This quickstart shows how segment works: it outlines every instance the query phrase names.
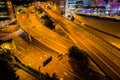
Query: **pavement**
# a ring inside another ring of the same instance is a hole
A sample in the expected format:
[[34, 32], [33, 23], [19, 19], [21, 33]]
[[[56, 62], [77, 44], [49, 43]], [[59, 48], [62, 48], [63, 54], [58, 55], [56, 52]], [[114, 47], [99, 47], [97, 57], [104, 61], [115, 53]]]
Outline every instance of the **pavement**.
[[19, 80], [36, 80], [38, 79], [34, 77], [23, 70], [22, 69], [18, 69], [16, 72], [17, 75], [19, 75]]
[[[53, 52], [47, 51], [46, 49], [42, 49], [43, 45], [42, 47], [39, 43], [36, 42], [34, 42], [34, 44], [31, 44], [30, 42], [30, 44], [25, 41], [20, 37], [16, 37], [14, 40], [17, 48], [16, 55], [19, 56], [19, 57], [24, 63], [28, 65], [32, 68], [39, 71], [39, 67], [40, 67], [40, 71], [43, 73], [49, 73], [49, 74], [51, 77], [54, 72], [62, 79], [65, 80], [75, 80], [75, 79], [79, 80], [80, 78], [80, 74], [73, 74], [75, 73], [72, 66], [69, 62], [69, 58], [65, 55], [62, 57], [58, 57], [58, 54], [57, 54]], [[35, 78], [23, 71], [22, 70], [18, 70], [17, 72], [20, 76], [22, 79], [23, 80], [35, 80]], [[91, 68], [94, 69], [99, 72], [99, 70], [102, 74], [102, 78], [106, 76], [100, 71], [98, 67], [93, 64], [95, 63], [89, 63], [91, 64]], [[52, 54], [52, 61], [48, 63], [44, 68], [43, 63], [43, 62], [51, 56]], [[30, 77], [31, 76], [31, 79], [29, 79]], [[24, 77], [23, 75], [24, 73]], [[37, 43], [37, 46], [36, 44]]]

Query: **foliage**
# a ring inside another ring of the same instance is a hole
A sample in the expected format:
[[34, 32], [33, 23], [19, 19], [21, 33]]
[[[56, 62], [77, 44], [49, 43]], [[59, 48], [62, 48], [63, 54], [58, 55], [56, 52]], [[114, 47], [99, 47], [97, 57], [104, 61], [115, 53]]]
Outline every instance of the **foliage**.
[[19, 80], [19, 76], [17, 76], [15, 72], [16, 72], [16, 71], [13, 64], [12, 63], [12, 59], [13, 59], [11, 55], [11, 51], [9, 50], [6, 51], [8, 52], [1, 52], [0, 55], [0, 80]]
[[13, 40], [11, 39], [4, 41], [1, 42], [0, 47], [1, 48], [3, 52], [7, 52], [8, 49], [12, 54], [16, 49], [16, 47]]
[[51, 78], [47, 72], [46, 74], [42, 75], [41, 75], [39, 80], [59, 80], [59, 79], [55, 73], [52, 74], [52, 76]]
[[50, 18], [48, 15], [45, 15], [41, 17], [41, 22], [46, 26], [51, 29], [55, 29], [54, 23]]
[[85, 51], [81, 50], [77, 47], [76, 46], [72, 46], [69, 50], [69, 55], [68, 56], [80, 62], [81, 63], [82, 63], [86, 66], [90, 65], [89, 64], [89, 61], [87, 53]]

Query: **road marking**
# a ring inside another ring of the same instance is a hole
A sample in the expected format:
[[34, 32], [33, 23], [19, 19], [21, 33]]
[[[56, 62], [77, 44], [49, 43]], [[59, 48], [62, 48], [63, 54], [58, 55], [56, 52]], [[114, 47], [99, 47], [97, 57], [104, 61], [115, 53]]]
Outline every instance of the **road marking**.
[[24, 18], [24, 16], [21, 17]]
[[65, 71], [64, 73], [65, 75], [69, 77], [69, 76]]
[[45, 55], [46, 58], [48, 55]]
[[65, 80], [62, 78], [60, 78], [60, 80]]
[[28, 63], [29, 66], [32, 64]]
[[41, 60], [44, 58], [40, 57]]

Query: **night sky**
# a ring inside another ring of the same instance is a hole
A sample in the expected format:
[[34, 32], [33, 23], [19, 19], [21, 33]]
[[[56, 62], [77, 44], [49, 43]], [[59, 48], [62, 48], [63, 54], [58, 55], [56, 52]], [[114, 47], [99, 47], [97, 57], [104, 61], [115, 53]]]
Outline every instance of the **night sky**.
[[32, 2], [34, 0], [12, 0], [10, 1], [14, 4], [19, 4], [17, 5], [22, 4], [26, 4]]

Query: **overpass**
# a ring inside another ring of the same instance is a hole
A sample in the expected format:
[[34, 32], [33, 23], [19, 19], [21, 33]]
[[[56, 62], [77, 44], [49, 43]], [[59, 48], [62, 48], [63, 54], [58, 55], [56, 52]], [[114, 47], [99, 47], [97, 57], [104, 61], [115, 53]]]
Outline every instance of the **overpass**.
[[12, 38], [17, 36], [23, 33], [24, 31], [21, 29], [18, 30], [8, 35], [1, 38], [0, 39], [0, 40], [5, 41]]
[[54, 32], [47, 28], [41, 23], [39, 21], [35, 15], [36, 14], [33, 14], [29, 11], [35, 8], [33, 7], [29, 7], [29, 8], [25, 10], [25, 14], [21, 14], [17, 15], [17, 20], [22, 29], [25, 31], [34, 38], [43, 44], [50, 48], [59, 53], [66, 54], [64, 53], [68, 53], [68, 49], [75, 44], [71, 41], [61, 36], [55, 32]]
[[[81, 28], [77, 25], [66, 19], [60, 15], [52, 11], [45, 8], [41, 5], [40, 7], [52, 18], [58, 23], [63, 26], [61, 27], [66, 34], [72, 39], [74, 43], [62, 37], [57, 34], [46, 28], [45, 27], [45, 26], [40, 23], [39, 22], [34, 14], [28, 13], [31, 11], [27, 10], [26, 9], [26, 14], [19, 14], [17, 17], [17, 19], [19, 23], [22, 28], [23, 29], [32, 36], [36, 39], [41, 42], [45, 45], [56, 51], [60, 53], [66, 53], [69, 47], [75, 44], [80, 48], [84, 49], [88, 54], [93, 61], [110, 77], [114, 80], [119, 80], [120, 76], [120, 71], [119, 73], [120, 67], [120, 50], [117, 49], [109, 44], [102, 41], [98, 38], [97, 38], [91, 34]], [[57, 39], [57, 41], [51, 41], [54, 40]], [[56, 48], [59, 46], [60, 49]], [[34, 8], [29, 8], [32, 9]], [[63, 21], [64, 19], [64, 23]], [[25, 21], [27, 22], [24, 22]]]

